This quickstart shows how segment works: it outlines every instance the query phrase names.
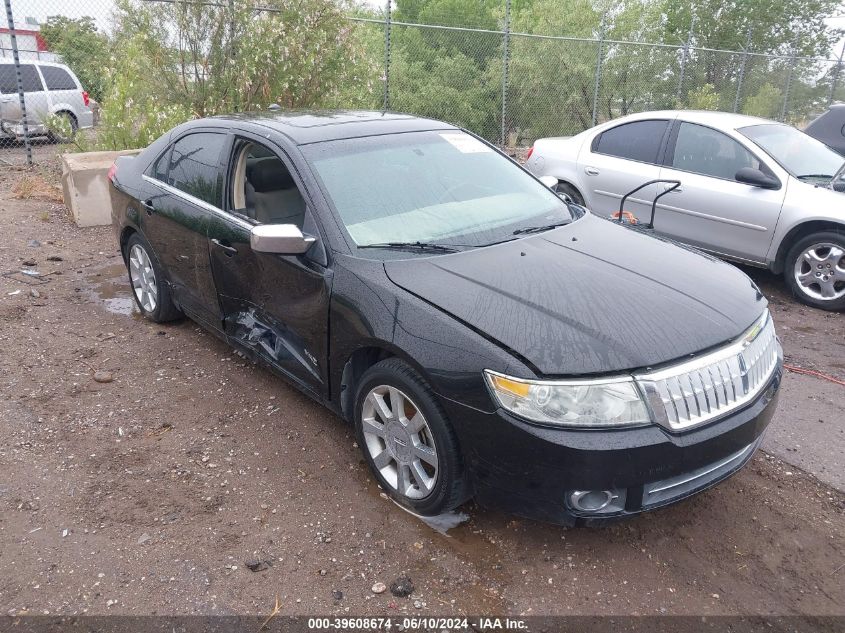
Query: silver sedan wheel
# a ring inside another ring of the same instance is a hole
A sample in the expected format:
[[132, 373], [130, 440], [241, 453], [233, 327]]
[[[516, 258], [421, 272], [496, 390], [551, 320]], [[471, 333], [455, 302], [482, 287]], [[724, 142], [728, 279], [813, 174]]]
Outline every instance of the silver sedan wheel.
[[802, 292], [816, 300], [826, 301], [839, 299], [845, 295], [845, 249], [835, 244], [826, 242], [813, 245], [804, 250], [795, 261], [793, 275]]
[[144, 248], [140, 244], [136, 244], [131, 247], [129, 258], [129, 272], [134, 293], [140, 305], [145, 311], [150, 313], [154, 312], [157, 306], [158, 291], [155, 273], [149, 256]]
[[366, 396], [362, 410], [362, 422], [365, 447], [384, 480], [398, 493], [410, 499], [422, 499], [431, 494], [436, 484], [438, 475], [438, 458], [432, 432], [421, 411], [406, 394], [392, 386], [382, 385], [373, 388]]

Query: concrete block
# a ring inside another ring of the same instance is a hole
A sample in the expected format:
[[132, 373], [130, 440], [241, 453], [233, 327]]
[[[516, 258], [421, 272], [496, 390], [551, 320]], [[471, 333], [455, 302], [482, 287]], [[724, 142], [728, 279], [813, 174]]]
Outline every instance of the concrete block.
[[123, 155], [135, 155], [142, 150], [122, 150], [63, 154], [61, 158], [62, 166], [62, 186], [65, 205], [70, 209], [75, 223], [80, 227], [85, 227], [107, 225], [111, 224], [111, 209], [108, 178], [108, 171], [116, 158]]

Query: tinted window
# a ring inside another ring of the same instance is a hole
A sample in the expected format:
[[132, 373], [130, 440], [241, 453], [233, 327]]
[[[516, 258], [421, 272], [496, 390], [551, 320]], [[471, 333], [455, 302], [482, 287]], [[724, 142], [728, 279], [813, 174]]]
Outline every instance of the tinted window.
[[157, 159], [148, 173], [153, 177], [164, 182], [167, 182], [167, 170], [170, 157], [170, 147]]
[[657, 156], [668, 122], [664, 120], [652, 120], [650, 121], [640, 121], [621, 125], [603, 132], [597, 140], [593, 151], [599, 153], [637, 161], [653, 163], [657, 161]]
[[[0, 67], [0, 92], [7, 94], [13, 93], [17, 93], [17, 79], [14, 65], [8, 64], [2, 64]], [[33, 64], [26, 64], [21, 66], [21, 74], [23, 86], [25, 92], [41, 91], [42, 87], [41, 80]]]
[[187, 193], [216, 206], [221, 207], [218, 178], [219, 157], [225, 141], [225, 135], [213, 133], [198, 133], [187, 135], [174, 144], [171, 154], [167, 183]]
[[48, 66], [41, 66], [41, 71], [48, 90], [74, 90], [78, 89], [71, 75], [65, 70], [61, 68]]
[[16, 93], [17, 91], [17, 84], [15, 70], [14, 66], [10, 64], [2, 64], [0, 67], [0, 92], [5, 94]]
[[680, 126], [671, 166], [679, 169], [704, 175], [733, 180], [738, 170], [745, 167], [761, 169], [760, 163], [751, 153], [734, 140], [722, 133], [710, 128], [684, 122]]
[[21, 75], [24, 92], [29, 92], [42, 91], [43, 87], [40, 78], [34, 65], [21, 65]]

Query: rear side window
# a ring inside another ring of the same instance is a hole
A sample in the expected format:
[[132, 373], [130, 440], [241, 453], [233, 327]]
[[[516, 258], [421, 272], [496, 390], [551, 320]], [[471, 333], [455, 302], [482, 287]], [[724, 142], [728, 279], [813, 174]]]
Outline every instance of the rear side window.
[[0, 67], [0, 92], [6, 94], [17, 93], [17, 83], [14, 65], [8, 64], [2, 64]]
[[659, 149], [668, 124], [667, 120], [651, 120], [647, 121], [640, 121], [624, 124], [605, 131], [595, 141], [592, 148], [593, 152], [641, 162], [656, 163]]
[[41, 66], [40, 68], [48, 90], [74, 90], [78, 89], [71, 75], [64, 69], [58, 67], [46, 66]]
[[[0, 67], [0, 92], [7, 94], [17, 93], [17, 79], [14, 65], [10, 64], [2, 64]], [[38, 75], [34, 65], [30, 64], [25, 64], [21, 66], [21, 75], [24, 92], [33, 92], [43, 90], [40, 77]]]
[[151, 170], [148, 173], [153, 177], [163, 182], [167, 182], [167, 174], [170, 157], [170, 146], [156, 161], [153, 165]]
[[220, 157], [226, 138], [224, 134], [210, 133], [194, 133], [183, 137], [174, 144], [170, 156], [170, 163], [166, 182], [182, 191], [217, 207], [222, 207], [219, 174]]
[[41, 80], [34, 65], [29, 64], [21, 66], [21, 75], [24, 92], [33, 92], [42, 91], [43, 88]]

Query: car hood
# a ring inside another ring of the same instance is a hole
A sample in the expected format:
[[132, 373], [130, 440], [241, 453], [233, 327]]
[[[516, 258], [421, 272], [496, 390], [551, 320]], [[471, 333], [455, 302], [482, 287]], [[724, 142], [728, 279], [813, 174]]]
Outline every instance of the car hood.
[[738, 336], [759, 317], [767, 302], [751, 279], [733, 266], [665, 240], [657, 239], [589, 215], [559, 229], [493, 246], [447, 255], [384, 262], [386, 273], [395, 284], [439, 308], [510, 351], [541, 375], [554, 376], [609, 373], [653, 366], [711, 348]]

